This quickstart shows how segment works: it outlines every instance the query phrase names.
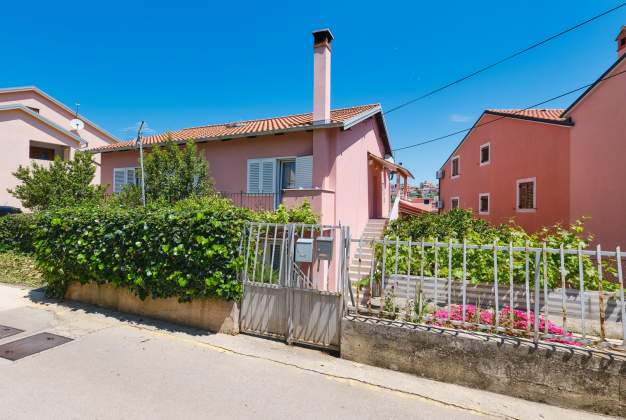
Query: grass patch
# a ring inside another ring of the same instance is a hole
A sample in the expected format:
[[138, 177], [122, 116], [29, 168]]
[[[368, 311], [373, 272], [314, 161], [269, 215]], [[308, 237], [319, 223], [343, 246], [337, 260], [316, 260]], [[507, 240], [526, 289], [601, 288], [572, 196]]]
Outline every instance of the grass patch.
[[41, 272], [35, 266], [34, 258], [31, 256], [11, 251], [0, 252], [0, 283], [4, 283], [35, 288], [43, 286], [43, 280]]

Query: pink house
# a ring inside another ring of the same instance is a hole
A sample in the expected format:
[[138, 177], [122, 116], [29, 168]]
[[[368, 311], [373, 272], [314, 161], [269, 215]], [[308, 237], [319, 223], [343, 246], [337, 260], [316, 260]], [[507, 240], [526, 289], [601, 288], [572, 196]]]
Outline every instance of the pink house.
[[446, 161], [438, 173], [440, 193], [440, 212], [458, 207], [472, 209], [477, 216], [496, 224], [505, 222], [512, 218], [526, 230], [533, 232], [543, 227], [559, 223], [567, 224], [584, 217], [590, 218], [585, 224], [587, 231], [595, 236], [596, 242], [607, 248], [626, 244], [626, 221], [624, 214], [626, 207], [626, 167], [623, 160], [626, 150], [626, 51], [626, 27], [622, 27], [617, 38], [618, 59], [602, 76], [566, 109], [486, 110]]
[[[248, 207], [270, 209], [282, 203], [289, 207], [308, 199], [324, 224], [350, 225], [353, 235], [359, 235], [370, 218], [387, 218], [390, 210], [390, 173], [406, 171], [392, 161], [390, 144], [380, 105], [375, 104], [330, 110], [330, 74], [332, 34], [326, 29], [313, 32], [314, 71], [313, 112], [309, 113], [188, 128], [169, 133], [175, 141], [182, 143], [190, 139], [196, 142], [199, 150], [209, 162], [216, 189], [232, 199], [237, 204]], [[135, 183], [138, 163], [138, 151], [134, 140], [95, 148], [94, 152], [102, 153], [102, 183], [109, 185], [109, 191], [115, 193], [128, 183]], [[147, 149], [166, 140], [167, 134], [159, 134], [144, 138], [143, 143]]]
[[[15, 187], [18, 181], [12, 174], [20, 165], [27, 166], [34, 161], [44, 166], [56, 156], [69, 160], [77, 150], [103, 146], [117, 143], [117, 139], [109, 133], [36, 87], [21, 87], [15, 88], [0, 89], [0, 206], [20, 207], [21, 203], [6, 191]], [[80, 119], [82, 124], [73, 126], [70, 122], [75, 119]], [[100, 173], [98, 165], [95, 182], [100, 182]], [[94, 159], [98, 164], [101, 156], [95, 155]]]

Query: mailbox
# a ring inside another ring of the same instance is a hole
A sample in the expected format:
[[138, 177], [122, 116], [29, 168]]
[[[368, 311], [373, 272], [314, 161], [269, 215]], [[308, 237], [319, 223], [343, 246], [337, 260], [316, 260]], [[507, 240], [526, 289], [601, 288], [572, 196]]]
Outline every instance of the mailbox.
[[299, 238], [296, 243], [295, 252], [295, 262], [301, 262], [307, 263], [313, 262], [313, 239], [307, 238]]
[[316, 241], [316, 256], [318, 260], [331, 260], [333, 251], [333, 241], [332, 237], [318, 237]]

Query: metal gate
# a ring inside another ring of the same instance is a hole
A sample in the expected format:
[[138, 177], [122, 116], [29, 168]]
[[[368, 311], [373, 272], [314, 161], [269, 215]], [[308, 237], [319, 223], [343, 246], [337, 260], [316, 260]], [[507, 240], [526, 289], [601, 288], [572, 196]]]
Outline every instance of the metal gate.
[[244, 263], [241, 277], [244, 289], [240, 315], [240, 329], [245, 332], [282, 339], [290, 343], [298, 343], [333, 349], [339, 349], [340, 322], [344, 306], [343, 297], [347, 279], [347, 260], [349, 253], [349, 228], [342, 226], [295, 224], [249, 223], [245, 228], [241, 246]]

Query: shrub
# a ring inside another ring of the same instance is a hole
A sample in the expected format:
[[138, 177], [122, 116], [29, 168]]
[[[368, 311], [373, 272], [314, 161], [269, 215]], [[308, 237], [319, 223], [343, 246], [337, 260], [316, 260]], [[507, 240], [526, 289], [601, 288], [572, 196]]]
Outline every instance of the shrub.
[[[416, 242], [411, 249], [410, 272], [414, 274], [421, 272], [421, 252], [420, 241], [432, 242], [436, 239], [440, 242], [460, 243], [464, 240], [471, 245], [492, 245], [495, 241], [501, 246], [511, 244], [515, 247], [542, 247], [544, 242], [548, 248], [558, 248], [562, 245], [566, 249], [586, 248], [592, 240], [591, 236], [585, 236], [582, 221], [577, 221], [567, 229], [559, 225], [543, 229], [535, 234], [529, 234], [512, 222], [505, 225], [493, 226], [482, 220], [475, 219], [469, 210], [455, 209], [440, 215], [428, 214], [396, 220], [389, 225], [385, 233], [387, 239], [405, 241], [410, 239]], [[492, 283], [494, 276], [492, 250], [467, 249], [467, 277], [469, 284]], [[399, 245], [397, 262], [395, 246], [387, 246], [385, 251], [383, 246], [377, 245], [375, 251], [377, 261], [382, 261], [383, 252], [386, 253], [385, 276], [390, 276], [395, 272], [396, 262], [398, 267], [398, 273], [407, 273], [409, 268], [408, 245]], [[548, 253], [548, 264], [547, 278], [549, 288], [561, 287], [560, 266], [560, 255]], [[566, 274], [566, 285], [575, 288], [579, 287], [579, 275], [578, 257], [574, 255], [566, 255], [564, 259]], [[583, 256], [584, 279], [586, 290], [597, 290], [599, 277], [593, 260], [588, 256]], [[525, 283], [525, 252], [514, 252], [513, 277], [515, 283]], [[509, 283], [508, 251], [497, 251], [499, 281]], [[452, 279], [462, 279], [462, 249], [454, 248], [452, 252]], [[424, 276], [434, 276], [435, 252], [431, 246], [424, 249]], [[448, 277], [448, 253], [446, 248], [439, 248], [437, 256], [439, 277]], [[616, 283], [604, 279], [603, 286], [605, 290], [615, 290]], [[615, 270], [605, 261], [604, 268], [605, 274], [612, 274]], [[376, 272], [377, 282], [382, 276], [382, 266], [378, 264]], [[529, 261], [530, 272], [534, 272], [534, 258], [531, 254]], [[360, 285], [370, 284], [364, 280]], [[535, 282], [531, 273], [530, 282]]]
[[317, 224], [319, 219], [317, 215], [313, 211], [308, 200], [305, 200], [300, 206], [289, 209], [286, 209], [282, 204], [278, 206], [277, 210], [270, 212], [263, 212], [258, 215], [259, 221], [271, 223], [294, 223]]
[[129, 288], [141, 298], [148, 296], [163, 298], [175, 296], [183, 301], [212, 296], [228, 299], [238, 299], [241, 295], [241, 287], [237, 277], [242, 262], [238, 252], [243, 224], [249, 213], [233, 206], [229, 201], [215, 198], [182, 201], [173, 206], [124, 208], [112, 206], [69, 208], [42, 213], [38, 216], [35, 234], [35, 253], [38, 265], [44, 273], [50, 294], [60, 296], [64, 294], [67, 286], [71, 281], [106, 283]]
[[207, 196], [213, 191], [213, 184], [210, 174], [209, 164], [205, 158], [198, 153], [196, 144], [192, 141], [188, 141], [183, 148], [172, 140], [171, 135], [168, 135], [168, 141], [163, 146], [155, 145], [150, 152], [146, 154], [144, 166], [146, 198], [146, 202], [160, 202], [173, 203], [187, 198]]
[[43, 281], [41, 273], [36, 267], [34, 259], [31, 255], [27, 255], [20, 252], [12, 251], [4, 251], [0, 253], [0, 283], [6, 283], [29, 287], [39, 287], [43, 285]]
[[32, 226], [33, 228], [34, 218], [32, 214], [13, 214], [0, 217], [0, 252], [15, 251], [27, 254], [33, 252]]
[[13, 190], [8, 190], [13, 196], [20, 200], [24, 207], [34, 210], [43, 210], [83, 204], [100, 202], [104, 196], [105, 186], [91, 184], [96, 170], [91, 154], [83, 152], [76, 152], [74, 158], [66, 161], [62, 160], [57, 156], [49, 165], [44, 166], [34, 163], [29, 167], [19, 166], [17, 170], [13, 175], [22, 183]]

